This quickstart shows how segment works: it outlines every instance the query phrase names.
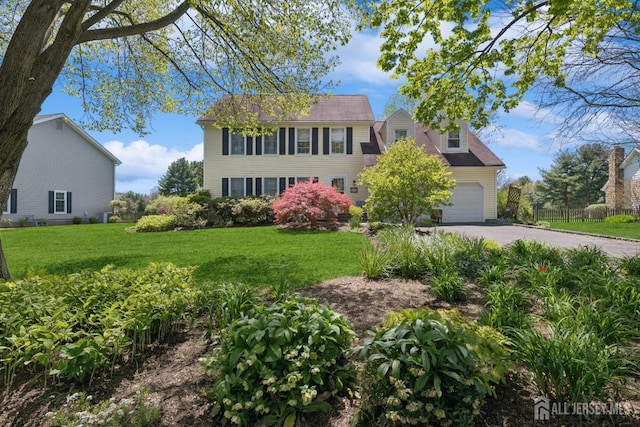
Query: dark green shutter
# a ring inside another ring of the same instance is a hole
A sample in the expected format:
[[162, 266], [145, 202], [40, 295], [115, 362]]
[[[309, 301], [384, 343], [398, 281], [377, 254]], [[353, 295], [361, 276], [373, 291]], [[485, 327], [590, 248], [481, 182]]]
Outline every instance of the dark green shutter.
[[55, 196], [54, 191], [50, 191], [48, 192], [49, 204], [49, 213], [53, 214], [54, 212], [55, 214]]
[[326, 155], [330, 154], [330, 128], [323, 128], [323, 154]]
[[11, 189], [11, 200], [9, 212], [13, 214], [17, 213], [17, 189]]
[[66, 213], [72, 213], [72, 194], [71, 192], [67, 192], [67, 208]]
[[349, 154], [353, 154], [353, 128], [351, 127], [347, 127], [346, 130], [346, 140], [347, 138], [346, 145], [346, 154], [351, 155]]
[[223, 128], [222, 131], [222, 155], [229, 155], [229, 143], [230, 145], [229, 138], [229, 128]]

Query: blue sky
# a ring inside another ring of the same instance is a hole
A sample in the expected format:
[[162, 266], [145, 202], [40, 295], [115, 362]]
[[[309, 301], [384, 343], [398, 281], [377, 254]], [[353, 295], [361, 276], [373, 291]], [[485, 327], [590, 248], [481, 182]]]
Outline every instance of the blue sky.
[[[195, 122], [198, 116], [183, 116], [172, 114], [157, 114], [151, 121], [148, 135], [141, 137], [132, 132], [117, 133], [88, 131], [89, 134], [121, 160], [122, 164], [116, 168], [116, 192], [132, 191], [149, 195], [171, 162], [183, 157], [189, 160], [203, 160], [203, 132]], [[549, 168], [558, 149], [552, 142], [554, 115], [536, 114], [536, 107], [526, 102], [508, 114], [502, 114], [497, 119], [498, 129], [490, 129], [481, 133], [482, 139], [489, 147], [508, 166], [504, 172], [510, 179], [525, 175], [535, 180], [540, 179], [538, 168]], [[380, 116], [389, 97], [396, 92], [400, 83], [375, 67], [381, 41], [374, 32], [355, 33], [349, 44], [343, 47], [337, 52], [343, 62], [328, 77], [339, 84], [334, 94], [364, 94], [368, 96], [376, 119]], [[80, 121], [83, 117], [80, 100], [61, 93], [55, 90], [45, 102], [40, 114], [65, 113], [72, 121]]]

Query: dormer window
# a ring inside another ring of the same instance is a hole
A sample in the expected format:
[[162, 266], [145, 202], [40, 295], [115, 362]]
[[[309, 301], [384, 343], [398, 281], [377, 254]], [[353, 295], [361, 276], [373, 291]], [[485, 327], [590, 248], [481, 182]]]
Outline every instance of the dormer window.
[[455, 131], [448, 131], [447, 138], [447, 149], [460, 149], [461, 145], [460, 132], [459, 130]]
[[395, 129], [394, 132], [394, 142], [407, 139], [408, 135], [408, 130], [406, 129]]

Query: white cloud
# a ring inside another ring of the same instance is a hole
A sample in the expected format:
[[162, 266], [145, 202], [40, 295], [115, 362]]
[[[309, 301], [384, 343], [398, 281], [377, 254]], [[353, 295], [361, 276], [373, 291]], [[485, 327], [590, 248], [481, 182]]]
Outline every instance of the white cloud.
[[555, 149], [542, 142], [540, 135], [536, 133], [527, 132], [513, 128], [505, 128], [493, 126], [489, 126], [481, 131], [480, 135], [483, 141], [493, 146], [507, 147], [531, 150], [542, 153], [548, 153]]
[[380, 48], [382, 41], [378, 32], [370, 31], [363, 31], [357, 32], [353, 30], [351, 39], [346, 45], [338, 48], [335, 53], [340, 58], [341, 62], [328, 76], [330, 79], [344, 83], [349, 83], [356, 82], [360, 84], [367, 84], [381, 86], [395, 83], [390, 77], [390, 73], [383, 72], [377, 65], [377, 61], [380, 54]]
[[148, 181], [152, 181], [156, 184], [172, 162], [180, 158], [185, 158], [190, 161], [199, 161], [203, 159], [203, 143], [197, 144], [187, 151], [182, 151], [172, 148], [168, 148], [162, 145], [152, 144], [143, 140], [137, 140], [127, 144], [120, 141], [109, 141], [103, 145], [123, 163], [116, 168], [116, 178], [118, 182], [125, 183], [139, 181], [144, 181], [146, 186]]

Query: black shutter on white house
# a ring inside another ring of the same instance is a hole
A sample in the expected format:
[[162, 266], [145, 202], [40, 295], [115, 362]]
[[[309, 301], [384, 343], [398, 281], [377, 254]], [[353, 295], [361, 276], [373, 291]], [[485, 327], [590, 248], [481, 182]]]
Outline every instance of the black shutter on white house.
[[229, 128], [223, 128], [222, 131], [222, 155], [229, 155]]
[[49, 191], [48, 194], [48, 213], [52, 214], [55, 213], [55, 195], [54, 191]]
[[279, 192], [282, 193], [287, 189], [286, 182], [286, 178], [282, 177], [280, 178], [279, 179]]
[[246, 178], [245, 181], [245, 196], [252, 196], [253, 194], [253, 179], [251, 178]]
[[323, 128], [323, 154], [325, 155], [329, 155], [330, 153], [330, 128]]
[[258, 196], [262, 195], [262, 178], [258, 178], [260, 177], [256, 178], [255, 179], [255, 195]]
[[260, 156], [258, 155], [262, 155], [262, 137], [258, 135], [258, 136], [255, 137], [255, 155]]
[[289, 177], [288, 179], [289, 187], [291, 187], [295, 185], [295, 177]]
[[17, 189], [11, 189], [11, 197], [10, 195], [11, 200], [9, 208], [9, 213], [13, 214], [17, 213]]
[[246, 155], [252, 155], [253, 153], [253, 137], [251, 136], [247, 136], [246, 139]]
[[289, 128], [289, 150], [288, 154], [290, 155], [294, 155], [295, 153], [295, 128]]
[[286, 154], [286, 129], [284, 128], [280, 128], [279, 131], [279, 154], [284, 155], [282, 154]]
[[312, 128], [312, 132], [311, 136], [312, 142], [312, 155], [317, 155], [318, 153], [318, 145], [319, 129], [317, 128]]
[[72, 194], [71, 192], [67, 192], [67, 200], [66, 213], [72, 213]]
[[222, 197], [229, 196], [229, 178], [222, 178]]
[[346, 130], [346, 140], [347, 138], [346, 145], [346, 154], [351, 155], [349, 154], [353, 154], [353, 128], [351, 127], [347, 127]]

